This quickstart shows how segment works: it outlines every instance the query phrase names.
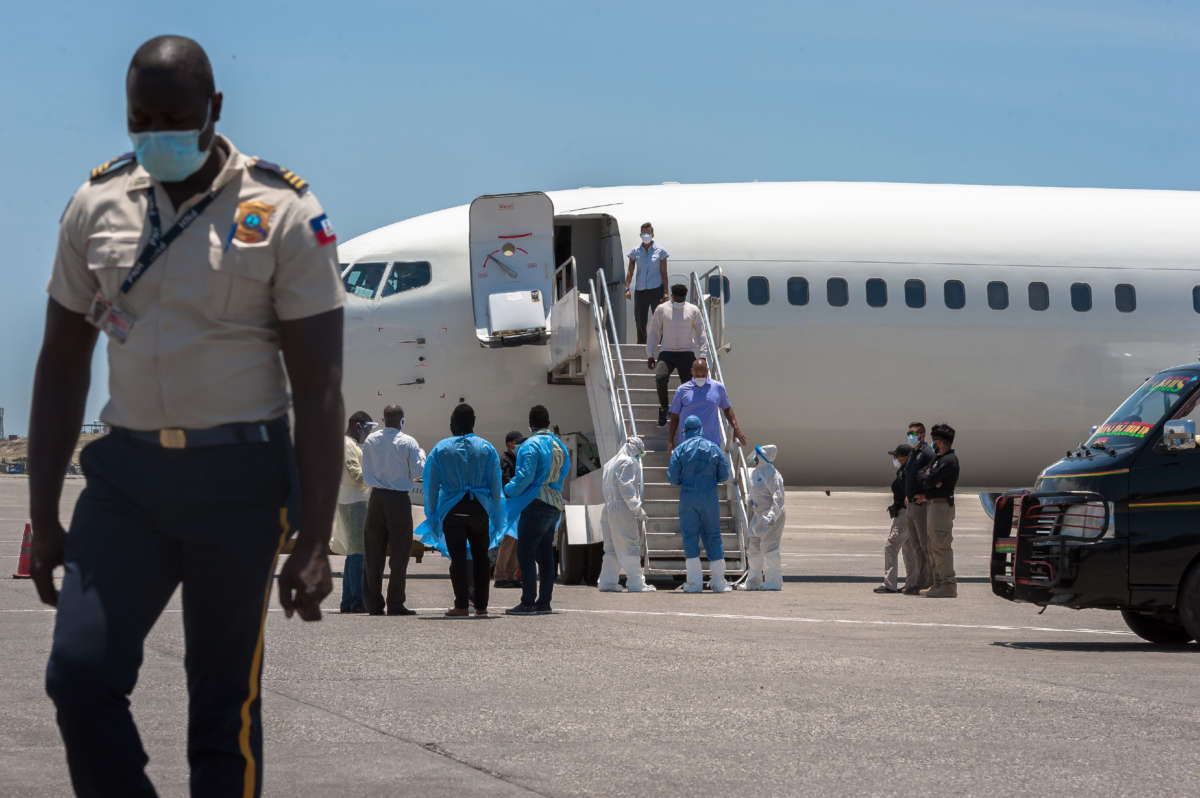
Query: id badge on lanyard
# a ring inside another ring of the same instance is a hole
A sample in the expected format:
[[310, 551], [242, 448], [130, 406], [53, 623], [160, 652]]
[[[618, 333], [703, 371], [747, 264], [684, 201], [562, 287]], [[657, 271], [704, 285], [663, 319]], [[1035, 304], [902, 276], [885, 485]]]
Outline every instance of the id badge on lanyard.
[[[147, 190], [147, 220], [150, 232], [147, 241], [119, 292], [122, 297], [126, 295], [150, 267], [167, 249], [174, 240], [204, 212], [220, 193], [223, 187], [211, 192], [193, 206], [164, 233], [161, 229], [161, 222], [153, 186]], [[99, 292], [94, 299], [87, 315], [88, 322], [122, 344], [127, 340], [136, 322], [136, 316], [120, 305], [120, 299], [109, 301]]]

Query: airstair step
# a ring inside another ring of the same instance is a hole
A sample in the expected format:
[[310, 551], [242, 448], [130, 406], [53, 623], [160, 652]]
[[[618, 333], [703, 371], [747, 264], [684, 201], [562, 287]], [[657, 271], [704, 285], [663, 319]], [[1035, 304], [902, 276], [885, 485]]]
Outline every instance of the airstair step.
[[[649, 517], [646, 522], [646, 530], [648, 536], [652, 533], [680, 534], [680, 524], [677, 516], [669, 517]], [[735, 534], [732, 517], [726, 516], [720, 518], [720, 527], [722, 534]]]

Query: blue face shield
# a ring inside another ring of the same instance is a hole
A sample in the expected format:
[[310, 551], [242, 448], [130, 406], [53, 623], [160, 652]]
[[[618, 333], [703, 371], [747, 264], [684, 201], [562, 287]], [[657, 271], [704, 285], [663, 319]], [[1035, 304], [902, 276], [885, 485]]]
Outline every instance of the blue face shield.
[[199, 129], [180, 131], [148, 131], [129, 134], [139, 163], [156, 181], [170, 183], [182, 181], [198, 171], [208, 157], [211, 141], [208, 149], [201, 150], [199, 146], [199, 136], [208, 127], [211, 116], [211, 101], [206, 111], [205, 121]]

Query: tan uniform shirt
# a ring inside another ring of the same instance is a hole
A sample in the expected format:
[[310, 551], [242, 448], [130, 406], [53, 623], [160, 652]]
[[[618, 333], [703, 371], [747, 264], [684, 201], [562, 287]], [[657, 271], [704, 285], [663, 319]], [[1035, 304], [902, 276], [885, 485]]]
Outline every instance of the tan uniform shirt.
[[139, 165], [122, 168], [84, 184], [74, 195], [61, 221], [58, 248], [47, 292], [58, 303], [74, 313], [86, 314], [98, 292], [134, 315], [136, 322], [126, 341], [108, 340], [110, 399], [100, 416], [109, 425], [141, 430], [169, 428], [200, 429], [227, 423], [270, 420], [288, 411], [287, 385], [279, 348], [278, 323], [316, 315], [341, 307], [344, 295], [336, 260], [336, 246], [313, 228], [324, 213], [311, 191], [299, 193], [279, 176], [253, 166], [257, 160], [239, 153], [226, 138], [219, 137], [231, 152], [213, 187], [224, 187], [215, 201], [160, 255], [126, 295], [119, 290], [149, 236], [147, 190], [154, 190], [164, 234], [203, 194], [195, 196], [176, 209], [162, 187]]

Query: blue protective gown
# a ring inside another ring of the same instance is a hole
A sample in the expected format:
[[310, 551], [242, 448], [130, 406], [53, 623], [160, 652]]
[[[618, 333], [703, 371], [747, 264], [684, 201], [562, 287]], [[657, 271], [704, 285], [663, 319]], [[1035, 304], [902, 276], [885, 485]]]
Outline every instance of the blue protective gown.
[[[550, 486], [561, 493], [562, 489], [571, 466], [569, 450], [558, 438], [548, 431], [538, 431], [525, 440], [518, 450], [516, 468], [513, 479], [503, 487], [504, 496], [509, 497], [505, 501], [505, 520], [502, 534], [516, 538], [521, 512], [538, 497], [544, 485], [549, 481]], [[560, 446], [564, 459], [559, 473], [554, 479], [550, 473], [553, 460], [553, 447]]]
[[672, 453], [668, 470], [668, 481], [681, 487], [679, 511], [685, 557], [691, 559], [700, 557], [700, 542], [703, 541], [706, 555], [710, 561], [724, 559], [724, 551], [720, 533], [720, 509], [717, 485], [728, 480], [731, 474], [730, 466], [727, 458], [717, 445], [703, 437], [703, 429], [699, 424], [692, 426], [685, 424], [685, 439]]
[[427, 456], [423, 474], [426, 519], [413, 534], [424, 543], [436, 549], [445, 557], [449, 557], [441, 524], [448, 513], [462, 500], [469, 495], [476, 499], [489, 517], [490, 547], [497, 546], [504, 530], [504, 505], [501, 483], [500, 461], [496, 451], [489, 442], [472, 434], [445, 438], [437, 444]]

